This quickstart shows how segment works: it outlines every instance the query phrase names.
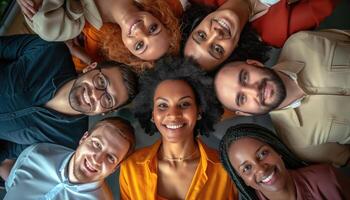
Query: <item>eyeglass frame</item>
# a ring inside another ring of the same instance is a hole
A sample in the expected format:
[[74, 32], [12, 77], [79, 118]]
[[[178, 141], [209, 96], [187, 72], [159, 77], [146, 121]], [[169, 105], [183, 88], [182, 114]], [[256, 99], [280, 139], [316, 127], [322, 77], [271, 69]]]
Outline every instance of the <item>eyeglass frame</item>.
[[[104, 91], [104, 92], [100, 97], [100, 105], [105, 109], [112, 109], [115, 105], [115, 101], [113, 97], [107, 90], [108, 85], [110, 84], [109, 80], [105, 74], [103, 73], [101, 68], [99, 67], [94, 68], [100, 72], [96, 74], [92, 77], [92, 82], [95, 89], [102, 91]], [[108, 107], [109, 106], [104, 106], [102, 102], [105, 102], [101, 100], [104, 98], [109, 98], [113, 100], [113, 102], [112, 106]], [[106, 82], [105, 87], [101, 87], [97, 85], [98, 80], [97, 79], [102, 76], [105, 81]]]

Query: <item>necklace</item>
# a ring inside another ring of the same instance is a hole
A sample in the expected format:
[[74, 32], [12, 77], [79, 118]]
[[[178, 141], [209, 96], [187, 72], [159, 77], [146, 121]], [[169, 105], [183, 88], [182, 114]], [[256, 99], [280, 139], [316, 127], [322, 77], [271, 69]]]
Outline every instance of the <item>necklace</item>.
[[[162, 159], [175, 162], [183, 162], [183, 161], [191, 159], [196, 153], [197, 152], [197, 148], [195, 148], [195, 149], [190, 155], [181, 157], [169, 157], [163, 156]], [[162, 149], [161, 148], [162, 154], [164, 154], [164, 150]]]

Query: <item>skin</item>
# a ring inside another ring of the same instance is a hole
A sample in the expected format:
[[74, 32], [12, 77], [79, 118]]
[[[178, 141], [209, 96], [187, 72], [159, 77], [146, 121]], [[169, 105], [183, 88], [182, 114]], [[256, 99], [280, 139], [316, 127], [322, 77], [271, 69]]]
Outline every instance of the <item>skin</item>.
[[[83, 70], [83, 74], [76, 79], [69, 82], [62, 86], [55, 95], [45, 106], [65, 114], [69, 114], [71, 115], [78, 114], [95, 115], [107, 112], [115, 109], [124, 104], [128, 99], [128, 95], [127, 90], [125, 86], [120, 72], [118, 68], [114, 67], [101, 69], [101, 72], [106, 76], [108, 83], [106, 90], [100, 90], [94, 87], [93, 81], [93, 77], [97, 74], [99, 74], [99, 70], [96, 69], [98, 63], [93, 63]], [[112, 99], [109, 100], [112, 102], [113, 108], [107, 109], [101, 106], [101, 97], [106, 91], [111, 95]]]
[[[185, 199], [187, 193], [196, 169], [198, 165], [200, 155], [195, 142], [193, 133], [199, 111], [193, 90], [185, 81], [179, 80], [167, 80], [160, 83], [156, 89], [153, 101], [154, 103], [153, 113], [152, 114], [154, 122], [162, 137], [162, 145], [158, 153], [158, 173], [157, 191], [160, 196], [170, 199]], [[163, 158], [174, 158], [185, 157], [189, 155], [193, 155], [190, 159], [179, 162], [177, 161], [171, 161]], [[171, 129], [166, 127], [178, 125], [181, 127]]]
[[[249, 15], [249, 1], [241, 0], [228, 0], [215, 11], [206, 16], [202, 21], [192, 32], [187, 40], [184, 51], [185, 56], [192, 57], [198, 62], [202, 69], [209, 71], [215, 70], [218, 66], [228, 58], [236, 47], [242, 30], [245, 24], [247, 23]], [[222, 22], [224, 22], [225, 26]]]
[[280, 155], [272, 148], [267, 144], [259, 140], [248, 137], [243, 137], [233, 142], [228, 149], [229, 159], [231, 164], [240, 177], [244, 180], [245, 184], [259, 191], [269, 199], [296, 199], [296, 194], [293, 181], [290, 176], [286, 168]]
[[69, 181], [73, 183], [85, 183], [104, 180], [108, 176], [116, 170], [120, 163], [126, 155], [130, 145], [129, 142], [118, 133], [119, 130], [113, 125], [109, 123], [105, 122], [100, 122], [95, 130], [90, 134], [86, 132], [81, 139], [78, 147], [76, 151], [73, 155], [69, 162], [69, 167], [68, 171], [69, 175]]
[[[169, 34], [162, 23], [150, 13], [140, 10], [132, 0], [94, 0], [104, 23], [108, 23], [109, 22], [118, 24], [120, 26], [122, 33], [122, 39], [124, 44], [132, 54], [143, 60], [152, 61], [157, 59], [166, 53], [170, 45]], [[29, 19], [33, 17], [41, 6], [42, 0], [38, 0], [34, 1], [30, 0], [17, 0], [24, 15]], [[84, 60], [87, 64], [90, 59], [84, 52], [80, 52], [78, 48], [71, 45], [70, 48], [72, 54]]]
[[230, 63], [223, 67], [217, 74], [214, 82], [217, 95], [220, 102], [229, 109], [235, 111], [237, 115], [254, 115], [266, 113], [278, 107], [286, 97], [285, 92], [285, 84], [278, 74], [271, 69], [264, 67], [262, 63], [252, 60], [248, 60], [245, 62], [236, 62]]

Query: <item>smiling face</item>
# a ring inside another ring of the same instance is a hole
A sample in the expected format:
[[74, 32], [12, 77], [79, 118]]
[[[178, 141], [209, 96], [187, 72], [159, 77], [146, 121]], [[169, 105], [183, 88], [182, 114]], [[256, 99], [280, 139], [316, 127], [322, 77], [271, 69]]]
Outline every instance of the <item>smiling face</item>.
[[238, 114], [251, 114], [253, 115], [266, 113], [274, 109], [279, 106], [281, 102], [285, 99], [286, 95], [285, 87], [280, 77], [276, 73], [275, 71], [269, 68], [265, 68], [260, 62], [249, 60], [246, 62], [237, 62], [229, 63], [218, 72], [215, 78], [215, 87], [218, 99], [224, 106]]
[[144, 60], [150, 61], [158, 59], [168, 51], [170, 43], [169, 39], [169, 35], [167, 31], [161, 22], [151, 14], [143, 11], [139, 11], [124, 21], [127, 21], [120, 25], [122, 32], [122, 39], [124, 44], [132, 54]]
[[[77, 111], [87, 115], [94, 115], [103, 113], [117, 108], [127, 102], [128, 98], [128, 93], [123, 80], [121, 73], [117, 67], [103, 68], [101, 70], [95, 69], [97, 64], [93, 63], [89, 71], [85, 73], [76, 79], [69, 94], [69, 102], [72, 108]], [[107, 89], [102, 89], [104, 85]]]
[[154, 122], [157, 128], [162, 136], [163, 140], [174, 143], [194, 138], [194, 128], [196, 124], [198, 112], [198, 108], [195, 96], [193, 91], [189, 84], [182, 80], [167, 80], [160, 83], [156, 88], [153, 100], [153, 116]]
[[235, 170], [244, 181], [247, 185], [255, 189], [264, 193], [275, 192], [286, 188], [288, 181], [288, 176], [289, 176], [282, 159], [279, 154], [275, 153], [277, 152], [267, 144], [259, 140], [248, 137], [244, 137], [233, 142], [230, 146], [228, 151], [229, 159], [231, 164]]
[[203, 69], [209, 71], [213, 70], [220, 64], [226, 60], [231, 54], [235, 48], [238, 42], [240, 36], [241, 30], [241, 25], [238, 17], [236, 13], [230, 10], [219, 10], [214, 12], [213, 12], [206, 17], [202, 21], [192, 32], [190, 36], [187, 40], [184, 51], [185, 56], [192, 57], [196, 60]]
[[115, 126], [105, 122], [102, 122], [98, 124], [97, 128], [93, 130], [91, 134], [86, 133], [80, 141], [80, 143], [72, 159], [73, 163], [73, 172], [74, 180], [79, 183], [85, 183], [104, 180], [108, 175], [114, 172], [121, 161], [126, 155], [128, 151], [130, 144], [120, 133], [116, 133], [121, 130], [115, 129]]

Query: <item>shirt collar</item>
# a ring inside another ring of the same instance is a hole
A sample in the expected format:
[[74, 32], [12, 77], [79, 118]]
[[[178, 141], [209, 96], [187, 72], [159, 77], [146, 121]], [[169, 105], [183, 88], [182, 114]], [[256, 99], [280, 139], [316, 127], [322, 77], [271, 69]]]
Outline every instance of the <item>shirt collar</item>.
[[60, 178], [62, 183], [66, 185], [67, 187], [74, 188], [75, 190], [80, 192], [92, 190], [102, 186], [103, 181], [98, 181], [89, 183], [77, 184], [70, 183], [68, 177], [68, 172], [69, 162], [75, 152], [72, 152], [67, 158], [63, 160], [59, 169]]
[[273, 69], [284, 73], [292, 77], [296, 80], [297, 78], [297, 74], [305, 67], [305, 63], [296, 61], [283, 61], [273, 66]]

